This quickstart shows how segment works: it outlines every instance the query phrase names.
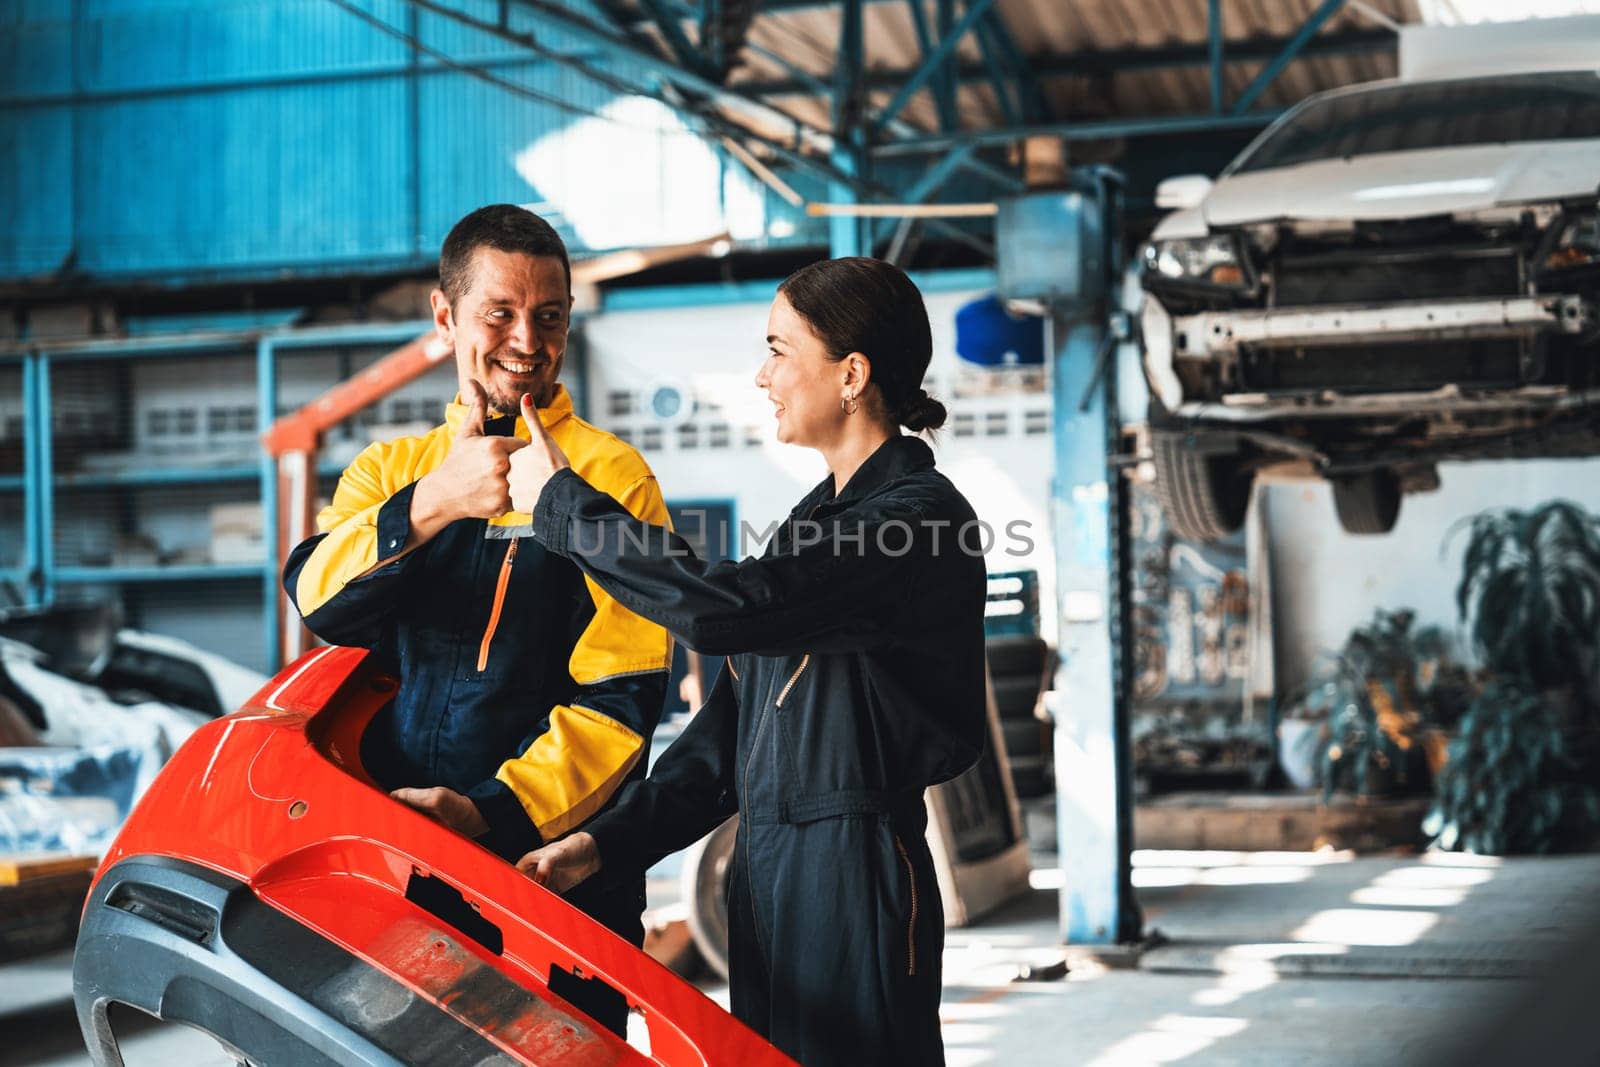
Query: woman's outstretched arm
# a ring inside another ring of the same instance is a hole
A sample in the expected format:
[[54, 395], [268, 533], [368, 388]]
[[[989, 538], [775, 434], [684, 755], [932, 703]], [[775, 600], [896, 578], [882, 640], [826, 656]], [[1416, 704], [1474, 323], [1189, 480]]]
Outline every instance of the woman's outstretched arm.
[[706, 700], [680, 736], [663, 753], [646, 779], [624, 785], [612, 807], [587, 822], [578, 832], [528, 853], [516, 864], [521, 870], [557, 890], [564, 890], [598, 872], [607, 883], [624, 881], [703, 837], [738, 809], [734, 770], [738, 723], [738, 704], [729, 669], [725, 663]]
[[[762, 558], [712, 563], [699, 559], [685, 540], [669, 529], [640, 522], [611, 498], [595, 490], [570, 470], [561, 470], [548, 480], [534, 509], [534, 536], [550, 551], [567, 556], [628, 609], [665, 627], [699, 652], [716, 655], [752, 652], [766, 655], [857, 649], [871, 645], [893, 630], [893, 620], [913, 582], [927, 570], [930, 525], [914, 504], [890, 505], [871, 516], [801, 525], [789, 551]], [[959, 554], [958, 532], [948, 522], [936, 523], [946, 551]]]

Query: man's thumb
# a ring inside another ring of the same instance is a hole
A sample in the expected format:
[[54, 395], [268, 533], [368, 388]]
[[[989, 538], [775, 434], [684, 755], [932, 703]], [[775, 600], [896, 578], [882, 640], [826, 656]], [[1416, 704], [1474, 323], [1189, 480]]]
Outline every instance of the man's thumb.
[[467, 379], [463, 393], [463, 399], [468, 409], [456, 435], [458, 439], [483, 436], [484, 424], [487, 414], [488, 402], [486, 394], [481, 384], [475, 379]]

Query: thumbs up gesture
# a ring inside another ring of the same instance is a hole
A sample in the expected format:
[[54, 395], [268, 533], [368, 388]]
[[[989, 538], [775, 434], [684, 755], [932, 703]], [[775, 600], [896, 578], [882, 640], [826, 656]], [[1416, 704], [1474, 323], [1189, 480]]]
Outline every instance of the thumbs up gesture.
[[412, 519], [414, 528], [421, 519], [423, 526], [439, 528], [454, 520], [468, 518], [495, 518], [511, 509], [508, 479], [512, 454], [526, 446], [516, 437], [484, 436], [484, 424], [488, 411], [488, 399], [480, 383], [469, 379], [462, 393], [469, 409], [457, 431], [448, 454], [440, 466], [419, 480], [413, 495]]
[[531, 437], [528, 447], [520, 450], [510, 458], [509, 490], [513, 508], [519, 512], [531, 514], [545, 485], [556, 471], [571, 467], [568, 459], [545, 428], [529, 395], [524, 393], [521, 402], [521, 414], [530, 431]]
[[456, 441], [484, 437], [484, 425], [487, 417], [488, 405], [487, 395], [481, 384], [475, 379], [468, 379], [463, 394], [463, 399], [468, 409], [455, 435]]

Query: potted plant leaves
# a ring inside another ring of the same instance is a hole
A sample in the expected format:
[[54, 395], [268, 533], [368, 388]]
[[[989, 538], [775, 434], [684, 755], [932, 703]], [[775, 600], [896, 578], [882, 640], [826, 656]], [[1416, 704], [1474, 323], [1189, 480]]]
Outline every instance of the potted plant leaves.
[[1428, 691], [1421, 676], [1421, 659], [1412, 630], [1413, 612], [1379, 610], [1369, 622], [1353, 630], [1335, 657], [1319, 689], [1328, 714], [1318, 753], [1318, 768], [1326, 799], [1341, 791], [1361, 796], [1405, 794], [1425, 790], [1431, 782], [1422, 734], [1426, 720], [1422, 704]]
[[1466, 710], [1439, 785], [1436, 805], [1424, 826], [1439, 846], [1491, 853], [1552, 851], [1588, 845], [1600, 827], [1600, 664], [1600, 523], [1577, 504], [1558, 500], [1527, 511], [1497, 508], [1472, 518], [1456, 605], [1483, 666], [1492, 679]]

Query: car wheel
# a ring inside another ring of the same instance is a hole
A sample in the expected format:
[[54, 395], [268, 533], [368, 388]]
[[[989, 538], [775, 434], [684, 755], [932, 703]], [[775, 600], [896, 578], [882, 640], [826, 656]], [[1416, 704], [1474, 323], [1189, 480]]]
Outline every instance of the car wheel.
[[1184, 539], [1209, 541], [1221, 539], [1237, 531], [1243, 524], [1249, 504], [1252, 476], [1242, 465], [1237, 454], [1209, 454], [1198, 451], [1184, 433], [1156, 431], [1152, 435], [1151, 442], [1156, 473], [1156, 491], [1173, 534]]
[[1359, 535], [1386, 534], [1394, 529], [1400, 508], [1402, 493], [1399, 478], [1393, 470], [1379, 469], [1330, 479], [1339, 522], [1346, 532]]
[[726, 981], [729, 971], [728, 951], [729, 931], [727, 900], [728, 871], [733, 857], [739, 822], [735, 815], [685, 851], [682, 868], [682, 898], [688, 902], [687, 922], [692, 939], [707, 964]]

